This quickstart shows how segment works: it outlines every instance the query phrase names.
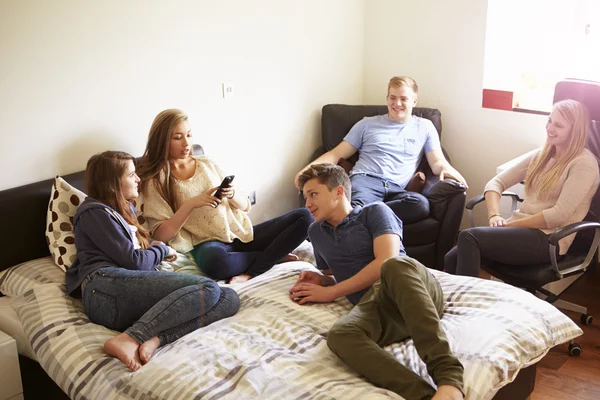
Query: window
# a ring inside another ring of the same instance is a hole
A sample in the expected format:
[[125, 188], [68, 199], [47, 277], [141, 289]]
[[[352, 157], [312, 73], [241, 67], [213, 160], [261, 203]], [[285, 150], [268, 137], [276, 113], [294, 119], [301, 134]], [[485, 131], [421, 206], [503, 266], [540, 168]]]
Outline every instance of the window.
[[[554, 87], [557, 82], [565, 78], [576, 78], [600, 81], [600, 0], [488, 0], [483, 88], [501, 91], [513, 99], [509, 108], [516, 108], [541, 111], [547, 111], [551, 109]], [[484, 107], [486, 96], [484, 89]]]

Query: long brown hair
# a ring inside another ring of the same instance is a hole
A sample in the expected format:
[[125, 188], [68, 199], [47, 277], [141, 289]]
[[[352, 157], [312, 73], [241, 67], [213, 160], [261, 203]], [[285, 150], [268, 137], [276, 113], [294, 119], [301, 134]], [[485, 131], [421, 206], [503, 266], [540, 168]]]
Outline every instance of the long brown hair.
[[179, 190], [177, 190], [177, 180], [171, 173], [169, 158], [169, 154], [171, 135], [175, 127], [180, 123], [187, 120], [188, 116], [182, 111], [178, 109], [168, 109], [159, 113], [155, 118], [150, 129], [146, 148], [141, 160], [138, 174], [141, 180], [141, 192], [146, 193], [149, 182], [153, 181], [160, 195], [170, 206], [174, 213], [179, 208], [180, 202]]
[[129, 224], [137, 227], [137, 237], [141, 247], [145, 249], [149, 246], [149, 236], [148, 231], [141, 226], [132, 212], [130, 207], [130, 203], [124, 196], [121, 189], [121, 180], [126, 171], [127, 165], [127, 161], [131, 161], [135, 163], [134, 157], [127, 153], [118, 151], [107, 151], [93, 156], [88, 161], [85, 172], [85, 181], [87, 194], [93, 198], [109, 206], [119, 213], [124, 219]]
[[584, 149], [586, 144], [590, 120], [588, 111], [584, 105], [574, 100], [564, 100], [556, 103], [553, 107], [553, 111], [556, 110], [566, 119], [571, 126], [571, 133], [567, 149], [561, 157], [556, 159], [556, 163], [543, 175], [542, 172], [549, 162], [556, 154], [556, 147], [546, 142], [543, 148], [534, 159], [527, 171], [525, 178], [525, 183], [526, 193], [530, 190], [535, 182], [542, 197], [547, 196], [553, 189], [570, 162], [580, 155]]

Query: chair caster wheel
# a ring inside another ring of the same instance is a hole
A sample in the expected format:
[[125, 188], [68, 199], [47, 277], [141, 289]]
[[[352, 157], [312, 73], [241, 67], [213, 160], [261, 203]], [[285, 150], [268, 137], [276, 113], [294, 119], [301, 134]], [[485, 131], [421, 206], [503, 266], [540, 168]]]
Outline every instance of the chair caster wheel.
[[569, 354], [570, 356], [577, 357], [581, 355], [582, 353], [582, 349], [580, 345], [576, 343], [570, 343], [568, 348]]
[[593, 321], [593, 316], [592, 316], [588, 314], [582, 314], [580, 318], [581, 323], [584, 325], [590, 325]]

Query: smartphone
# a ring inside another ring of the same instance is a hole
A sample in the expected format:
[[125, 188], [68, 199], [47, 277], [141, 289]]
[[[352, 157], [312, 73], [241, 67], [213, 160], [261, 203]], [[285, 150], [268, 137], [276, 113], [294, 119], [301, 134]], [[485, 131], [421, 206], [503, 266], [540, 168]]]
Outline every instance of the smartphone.
[[222, 189], [229, 187], [230, 185], [234, 179], [235, 175], [230, 175], [225, 177], [219, 186], [219, 189], [215, 192], [214, 196], [218, 198], [222, 198]]

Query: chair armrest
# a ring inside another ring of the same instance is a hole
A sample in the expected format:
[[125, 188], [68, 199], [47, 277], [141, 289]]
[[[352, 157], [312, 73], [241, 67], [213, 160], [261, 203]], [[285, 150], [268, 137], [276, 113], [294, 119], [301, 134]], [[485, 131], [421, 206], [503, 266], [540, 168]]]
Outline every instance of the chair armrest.
[[[483, 194], [482, 194], [475, 197], [468, 201], [465, 207], [468, 210], [472, 210], [475, 206], [476, 205], [486, 200]], [[515, 193], [507, 191], [506, 191], [502, 193], [502, 197], [505, 197], [504, 196], [513, 198], [513, 201], [518, 201], [522, 202], [523, 200]]]
[[476, 205], [486, 200], [483, 194], [481, 194], [473, 198], [467, 202], [465, 207], [466, 209], [471, 211]]
[[[467, 209], [468, 217], [471, 227], [475, 227], [472, 209], [478, 204], [485, 201], [484, 193], [475, 197], [468, 201], [465, 207]], [[516, 209], [517, 202], [524, 201], [515, 193], [506, 191], [502, 193], [502, 197], [506, 196], [512, 198], [512, 204], [511, 209], [514, 210]]]
[[[565, 275], [581, 270], [586, 270], [595, 254], [600, 243], [600, 223], [588, 221], [583, 221], [571, 224], [559, 229], [553, 233], [549, 235], [549, 249], [552, 266], [556, 274], [561, 278]], [[586, 230], [594, 230], [594, 238], [584, 261], [579, 265], [561, 270], [558, 266], [557, 258], [558, 256], [558, 241], [572, 234]]]
[[600, 223], [596, 222], [586, 221], [583, 221], [571, 224], [570, 224], [557, 230], [553, 233], [549, 235], [549, 243], [556, 246], [560, 240], [574, 233], [585, 230], [600, 229]]

